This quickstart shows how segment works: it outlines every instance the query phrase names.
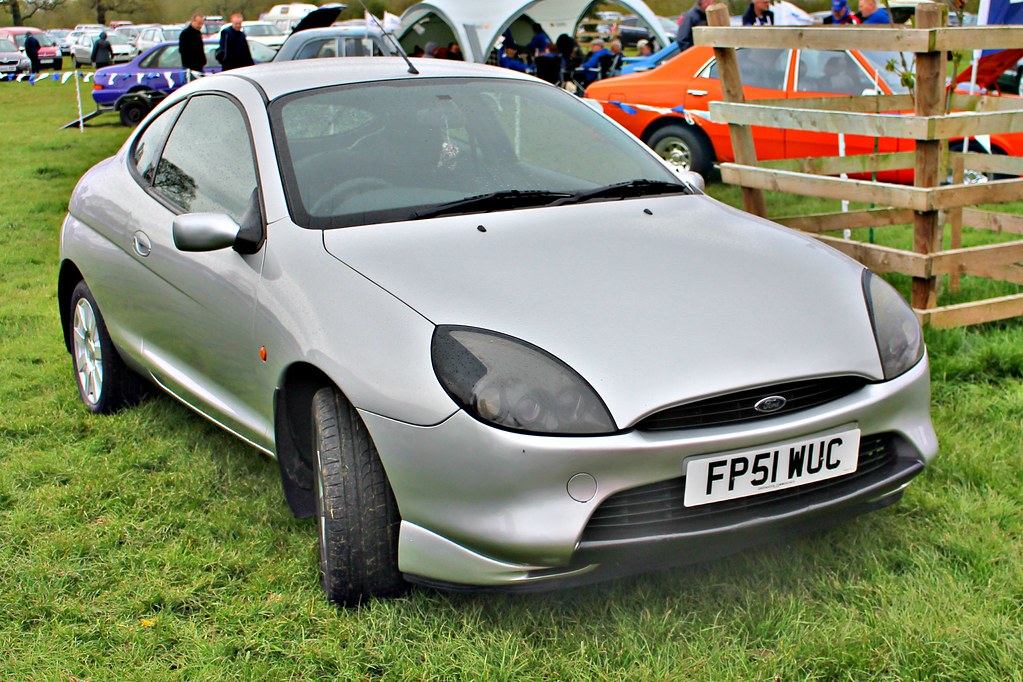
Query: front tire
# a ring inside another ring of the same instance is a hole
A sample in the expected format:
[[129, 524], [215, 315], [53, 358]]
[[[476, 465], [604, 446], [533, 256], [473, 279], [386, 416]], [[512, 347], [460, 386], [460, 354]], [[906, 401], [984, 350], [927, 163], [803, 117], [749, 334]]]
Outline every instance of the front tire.
[[670, 163], [683, 170], [690, 170], [698, 173], [706, 178], [712, 169], [713, 159], [713, 149], [702, 134], [687, 124], [673, 124], [662, 127], [649, 136], [647, 143], [657, 154]]
[[313, 395], [312, 418], [321, 580], [322, 586], [329, 602], [345, 606], [356, 606], [371, 597], [397, 596], [405, 590], [405, 583], [398, 569], [397, 556], [400, 518], [395, 500], [377, 451], [359, 415], [341, 393], [333, 387], [324, 387]]
[[124, 364], [111, 340], [101, 313], [86, 283], [82, 281], [75, 287], [70, 300], [69, 330], [72, 346], [72, 363], [81, 399], [92, 413], [106, 414], [138, 401], [142, 395], [142, 379]]

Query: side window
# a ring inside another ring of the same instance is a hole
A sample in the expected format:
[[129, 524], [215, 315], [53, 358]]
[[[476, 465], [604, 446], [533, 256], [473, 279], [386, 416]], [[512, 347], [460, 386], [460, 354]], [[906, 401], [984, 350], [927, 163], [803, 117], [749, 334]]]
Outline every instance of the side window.
[[[743, 85], [754, 87], [779, 90], [785, 90], [785, 80], [789, 51], [784, 49], [747, 48], [737, 50], [736, 53]], [[716, 61], [707, 70], [707, 78], [720, 78]]]
[[179, 47], [171, 44], [162, 50], [156, 64], [157, 68], [166, 68], [170, 69], [177, 68], [182, 68]]
[[186, 212], [224, 212], [240, 222], [256, 186], [255, 166], [247, 126], [240, 110], [231, 100], [220, 96], [208, 95], [191, 98], [171, 132], [158, 166], [154, 184], [156, 191]]
[[147, 185], [151, 185], [153, 181], [159, 152], [175, 119], [184, 105], [179, 103], [165, 111], [149, 124], [136, 140], [131, 153], [131, 161]]
[[814, 92], [834, 94], [859, 95], [865, 90], [874, 88], [873, 84], [849, 54], [843, 51], [825, 51], [803, 50], [799, 53], [797, 92]]
[[299, 51], [295, 58], [297, 60], [339, 56], [337, 53], [335, 37], [326, 39], [312, 40], [304, 44]]
[[147, 56], [139, 62], [139, 67], [145, 69], [152, 68], [156, 68], [162, 54], [164, 50], [160, 49], [155, 51]]

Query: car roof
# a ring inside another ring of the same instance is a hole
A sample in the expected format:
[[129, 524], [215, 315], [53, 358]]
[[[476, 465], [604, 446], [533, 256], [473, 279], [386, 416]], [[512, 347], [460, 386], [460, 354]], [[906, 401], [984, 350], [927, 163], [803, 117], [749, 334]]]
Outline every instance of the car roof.
[[242, 77], [258, 85], [271, 100], [290, 93], [323, 87], [355, 83], [406, 79], [455, 78], [478, 77], [534, 81], [534, 78], [508, 69], [460, 61], [436, 59], [413, 59], [413, 63], [419, 72], [418, 76], [409, 74], [407, 64], [399, 57], [343, 57], [266, 63], [234, 70], [224, 75]]

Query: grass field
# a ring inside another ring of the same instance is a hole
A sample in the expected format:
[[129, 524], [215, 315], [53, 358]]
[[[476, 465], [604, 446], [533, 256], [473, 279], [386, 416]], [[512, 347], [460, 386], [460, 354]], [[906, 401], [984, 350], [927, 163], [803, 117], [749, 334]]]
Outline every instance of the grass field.
[[[822, 534], [747, 552], [721, 561], [546, 595], [457, 595], [416, 588], [405, 598], [343, 612], [326, 604], [318, 587], [314, 524], [293, 520], [285, 506], [275, 464], [164, 396], [110, 417], [91, 417], [80, 404], [61, 337], [55, 301], [59, 227], [72, 187], [84, 170], [119, 147], [127, 132], [112, 115], [100, 117], [82, 133], [57, 127], [75, 116], [74, 87], [51, 83], [0, 83], [0, 138], [4, 147], [0, 192], [0, 680], [266, 679], [505, 680], [1023, 680], [1023, 322], [927, 333], [933, 367], [934, 417], [942, 447], [938, 460], [915, 481], [900, 504]], [[772, 209], [785, 214], [814, 203], [771, 199]], [[712, 185], [711, 192], [737, 204], [735, 190]], [[882, 238], [905, 239], [896, 230]]]

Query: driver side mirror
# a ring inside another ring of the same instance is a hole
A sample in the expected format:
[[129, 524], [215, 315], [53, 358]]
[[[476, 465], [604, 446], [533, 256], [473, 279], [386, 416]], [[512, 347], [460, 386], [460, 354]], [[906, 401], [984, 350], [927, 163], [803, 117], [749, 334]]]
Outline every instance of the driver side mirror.
[[701, 192], [705, 192], [705, 181], [702, 175], [694, 171], [678, 170], [678, 174], [683, 181], [696, 188]]
[[205, 252], [218, 250], [234, 246], [240, 231], [239, 225], [228, 215], [221, 213], [193, 213], [177, 216], [172, 223], [172, 235], [175, 246], [180, 250], [186, 252]]

